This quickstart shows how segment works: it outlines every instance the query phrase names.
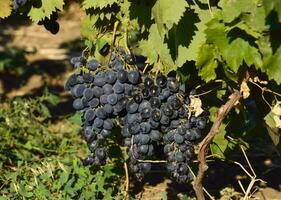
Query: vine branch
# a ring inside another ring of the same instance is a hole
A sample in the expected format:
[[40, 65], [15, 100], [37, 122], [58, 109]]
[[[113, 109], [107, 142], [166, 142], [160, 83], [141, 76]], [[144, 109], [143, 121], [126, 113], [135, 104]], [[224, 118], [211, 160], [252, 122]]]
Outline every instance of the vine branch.
[[195, 178], [193, 186], [196, 196], [198, 200], [205, 200], [202, 183], [202, 178], [203, 180], [204, 175], [208, 168], [208, 166], [206, 162], [206, 158], [209, 148], [209, 146], [215, 136], [219, 133], [219, 129], [221, 124], [223, 120], [234, 106], [237, 101], [242, 97], [241, 93], [239, 91], [235, 90], [229, 97], [229, 99], [224, 105], [220, 107], [218, 111], [217, 116], [208, 134], [199, 145], [198, 162], [199, 160], [199, 169], [196, 177]]

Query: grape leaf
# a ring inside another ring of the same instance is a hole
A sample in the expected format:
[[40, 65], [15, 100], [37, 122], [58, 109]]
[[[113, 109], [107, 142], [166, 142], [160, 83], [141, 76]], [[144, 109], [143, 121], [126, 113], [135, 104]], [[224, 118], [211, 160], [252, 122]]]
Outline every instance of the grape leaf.
[[221, 0], [218, 5], [222, 8], [222, 17], [225, 22], [231, 22], [238, 17], [242, 13], [251, 12], [254, 7], [257, 6], [255, 2], [255, 0], [246, 0], [248, 1], [242, 0]]
[[170, 30], [173, 26], [173, 25], [178, 23], [183, 15], [188, 5], [186, 1], [184, 0], [178, 0], [174, 3], [169, 0], [157, 0], [155, 4], [152, 9], [152, 17], [155, 21], [157, 25], [159, 33], [163, 36], [163, 33], [165, 33], [165, 29]]
[[45, 17], [50, 18], [52, 12], [56, 11], [56, 9], [61, 10], [63, 9], [64, 1], [62, 0], [42, 0], [42, 6], [39, 8], [32, 7], [29, 12], [28, 15], [31, 19], [33, 21], [37, 23], [45, 18]]
[[207, 29], [205, 31], [207, 43], [212, 43], [219, 47], [219, 49], [226, 49], [228, 46], [227, 29], [227, 27], [223, 25], [225, 24], [220, 23], [218, 19], [216, 18], [214, 18], [205, 25], [207, 25]]
[[1, 7], [0, 12], [0, 18], [5, 18], [9, 16], [11, 14], [12, 10], [12, 0], [1, 0], [0, 3], [0, 9]]
[[98, 15], [89, 16], [87, 15], [81, 19], [81, 25], [80, 32], [82, 37], [85, 38], [86, 38], [92, 41], [95, 41], [97, 37], [98, 32], [93, 25], [98, 19]]
[[281, 1], [279, 0], [263, 0], [262, 3], [263, 1], [263, 6], [265, 10], [266, 15], [267, 15], [273, 10], [277, 13], [279, 21], [281, 21]]
[[154, 72], [159, 70], [165, 74], [167, 74], [171, 71], [176, 70], [176, 68], [175, 64], [172, 59], [169, 51], [168, 46], [164, 41], [162, 37], [159, 34], [155, 23], [151, 27], [149, 32], [150, 32], [149, 36], [147, 40], [141, 40], [139, 44], [139, 47], [142, 51], [143, 55], [147, 56], [150, 63], [155, 63], [155, 67], [153, 68]]
[[219, 129], [219, 133], [214, 137], [213, 142], [210, 146], [212, 154], [218, 156], [223, 159], [225, 157], [224, 153], [227, 148], [228, 144], [228, 140], [225, 137], [226, 133], [226, 129], [225, 131], [226, 125], [222, 123]]
[[101, 8], [100, 9], [107, 7], [108, 6], [114, 5], [113, 4], [118, 1], [114, 0], [84, 0], [83, 3], [82, 8], [83, 6], [83, 9], [97, 8]]
[[175, 43], [177, 50], [177, 54], [176, 63], [178, 66], [182, 66], [186, 61], [196, 60], [196, 57], [199, 51], [199, 49], [202, 43], [204, 43], [205, 39], [205, 35], [204, 31], [206, 28], [205, 24], [209, 19], [210, 14], [208, 10], [201, 10], [196, 8], [195, 10], [191, 10], [187, 11], [178, 24], [176, 28], [175, 38], [173, 43]]
[[281, 84], [281, 51], [281, 47], [279, 47], [277, 51], [272, 56], [267, 59], [265, 65], [264, 63], [264, 68], [266, 71], [269, 78], [269, 79], [273, 79], [279, 84]]
[[[251, 29], [257, 32], [261, 33], [266, 30], [267, 26], [266, 25], [266, 16], [265, 11], [263, 7], [258, 5], [255, 5], [252, 9], [250, 13], [244, 14], [242, 17], [243, 20], [250, 28]], [[249, 31], [248, 33], [246, 29], [245, 31], [249, 34]]]
[[229, 67], [235, 72], [237, 72], [240, 66], [241, 64], [242, 66], [243, 60], [244, 60], [247, 65], [250, 66], [254, 64], [256, 68], [261, 68], [262, 66], [262, 61], [261, 56], [256, 48], [252, 46], [246, 41], [240, 38], [237, 38], [228, 45], [226, 49], [222, 49], [223, 58], [225, 59]]
[[207, 82], [216, 78], [215, 68], [216, 69], [218, 65], [218, 64], [216, 60], [215, 60], [216, 58], [214, 54], [214, 47], [213, 45], [205, 44], [203, 45], [201, 45], [199, 53], [196, 59], [196, 66], [199, 70], [199, 74], [203, 80], [204, 80]]

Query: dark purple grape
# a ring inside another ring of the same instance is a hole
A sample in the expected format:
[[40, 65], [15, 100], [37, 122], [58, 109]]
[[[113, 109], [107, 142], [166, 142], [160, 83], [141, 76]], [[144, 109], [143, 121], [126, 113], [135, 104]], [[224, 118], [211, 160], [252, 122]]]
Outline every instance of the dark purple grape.
[[131, 100], [127, 102], [126, 109], [129, 114], [131, 114], [137, 112], [139, 106], [140, 105], [134, 102], [136, 101], [133, 100]]
[[141, 94], [137, 94], [139, 93], [133, 95], [133, 97], [134, 101], [139, 104], [141, 103], [143, 99]]
[[147, 77], [146, 77], [144, 81], [144, 84], [147, 89], [149, 89], [152, 85], [153, 87], [153, 80], [151, 78]]
[[107, 96], [107, 102], [112, 105], [115, 105], [117, 103], [118, 99], [116, 94], [111, 94]]
[[104, 119], [103, 128], [107, 130], [112, 130], [114, 126], [114, 124], [112, 120], [113, 119], [106, 119], [105, 121]]
[[98, 118], [105, 119], [107, 115], [107, 114], [103, 107], [99, 107], [101, 108], [97, 108], [96, 111], [96, 115]]
[[98, 98], [93, 98], [93, 99], [89, 101], [89, 106], [92, 108], [96, 108], [99, 104], [100, 103]]
[[84, 107], [82, 100], [79, 98], [77, 100], [76, 98], [73, 102], [73, 108], [76, 110], [82, 110]]
[[135, 60], [133, 55], [129, 54], [126, 54], [125, 57], [125, 62], [130, 65], [131, 65], [135, 64]]
[[125, 83], [127, 80], [128, 76], [128, 72], [122, 69], [118, 71], [117, 74], [117, 78], [120, 83]]
[[103, 126], [104, 122], [105, 121], [99, 118], [96, 118], [93, 123], [93, 127], [100, 128]]
[[159, 108], [161, 104], [161, 103], [160, 99], [156, 97], [152, 97], [149, 101], [151, 105], [152, 108]]
[[140, 76], [139, 72], [137, 71], [129, 71], [128, 76], [128, 81], [133, 84], [137, 84], [139, 82]]
[[176, 92], [179, 90], [179, 84], [177, 80], [173, 78], [173, 79], [168, 80], [167, 85], [167, 87], [170, 91], [175, 93]]
[[160, 121], [161, 117], [161, 111], [159, 109], [155, 109], [152, 111], [152, 115], [151, 115], [153, 120], [157, 122]]
[[87, 62], [87, 66], [89, 70], [95, 71], [100, 65], [98, 61], [95, 59], [91, 59], [91, 60]]
[[119, 94], [123, 93], [125, 88], [124, 89], [124, 84], [120, 83], [121, 82], [116, 82], [113, 87], [113, 91], [118, 94]]
[[84, 119], [87, 121], [91, 121], [95, 118], [95, 114], [94, 110], [90, 109], [87, 109], [84, 114]]
[[99, 98], [102, 94], [103, 96], [103, 92], [104, 93], [102, 88], [97, 86], [94, 86], [92, 90], [93, 90], [94, 96]]
[[167, 80], [165, 76], [161, 75], [156, 78], [156, 83], [159, 87], [164, 88], [166, 86], [167, 82]]

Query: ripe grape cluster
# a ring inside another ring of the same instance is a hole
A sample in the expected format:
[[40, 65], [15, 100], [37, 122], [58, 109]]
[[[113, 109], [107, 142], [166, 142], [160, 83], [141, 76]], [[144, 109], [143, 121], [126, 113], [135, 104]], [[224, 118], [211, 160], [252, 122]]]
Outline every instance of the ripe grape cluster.
[[45, 17], [44, 19], [38, 22], [38, 25], [43, 25], [45, 28], [47, 30], [53, 34], [57, 34], [59, 32], [59, 28], [60, 28], [58, 21], [57, 23], [58, 16], [58, 12], [56, 11], [57, 12], [52, 12], [51, 16], [50, 17], [50, 18]]
[[26, 4], [27, 0], [13, 0], [13, 6], [16, 11], [19, 7], [20, 7]]
[[[58, 17], [58, 10], [57, 10], [53, 12], [52, 13], [49, 17], [45, 17], [45, 18], [38, 22], [38, 25], [43, 25], [45, 29], [52, 33], [53, 34], [57, 34], [60, 28], [58, 21], [57, 23]], [[22, 7], [26, 6], [31, 8], [31, 6], [38, 8], [42, 7], [42, 2], [39, 0], [13, 0], [13, 6], [14, 10], [17, 10], [21, 8]]]
[[194, 154], [193, 146], [200, 137], [201, 131], [204, 127], [207, 120], [202, 116], [197, 117], [189, 110], [190, 98], [194, 91], [188, 91], [185, 84], [181, 84], [175, 77], [168, 77], [161, 75], [154, 76], [152, 73], [148, 74], [143, 73], [138, 69], [143, 67], [145, 62], [136, 62], [136, 57], [131, 54], [127, 54], [123, 51], [111, 52], [109, 62], [103, 66], [95, 59], [86, 60], [83, 56], [71, 58], [71, 62], [75, 68], [81, 68], [79, 74], [74, 74], [70, 76], [65, 85], [65, 90], [70, 90], [73, 97], [74, 97], [73, 106], [76, 110], [83, 112], [83, 135], [92, 154], [83, 160], [84, 164], [98, 166], [106, 163], [107, 152], [103, 144], [106, 138], [110, 135], [113, 128], [117, 125], [121, 127], [121, 134], [124, 139], [124, 144], [127, 148], [127, 152], [129, 157], [129, 167], [131, 172], [134, 173], [138, 180], [142, 180], [151, 168], [151, 164], [150, 160], [154, 159], [155, 149], [160, 148], [160, 144], [164, 144], [164, 152], [167, 162], [167, 168], [173, 178], [177, 181], [182, 183], [192, 179], [188, 167], [188, 163]]

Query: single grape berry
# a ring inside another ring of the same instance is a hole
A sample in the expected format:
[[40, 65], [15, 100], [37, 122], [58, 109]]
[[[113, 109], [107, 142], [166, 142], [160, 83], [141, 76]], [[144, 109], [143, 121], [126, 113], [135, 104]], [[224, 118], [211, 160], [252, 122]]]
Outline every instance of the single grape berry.
[[163, 75], [161, 75], [156, 78], [156, 83], [159, 87], [164, 88], [166, 86], [167, 82], [167, 80], [165, 76]]

